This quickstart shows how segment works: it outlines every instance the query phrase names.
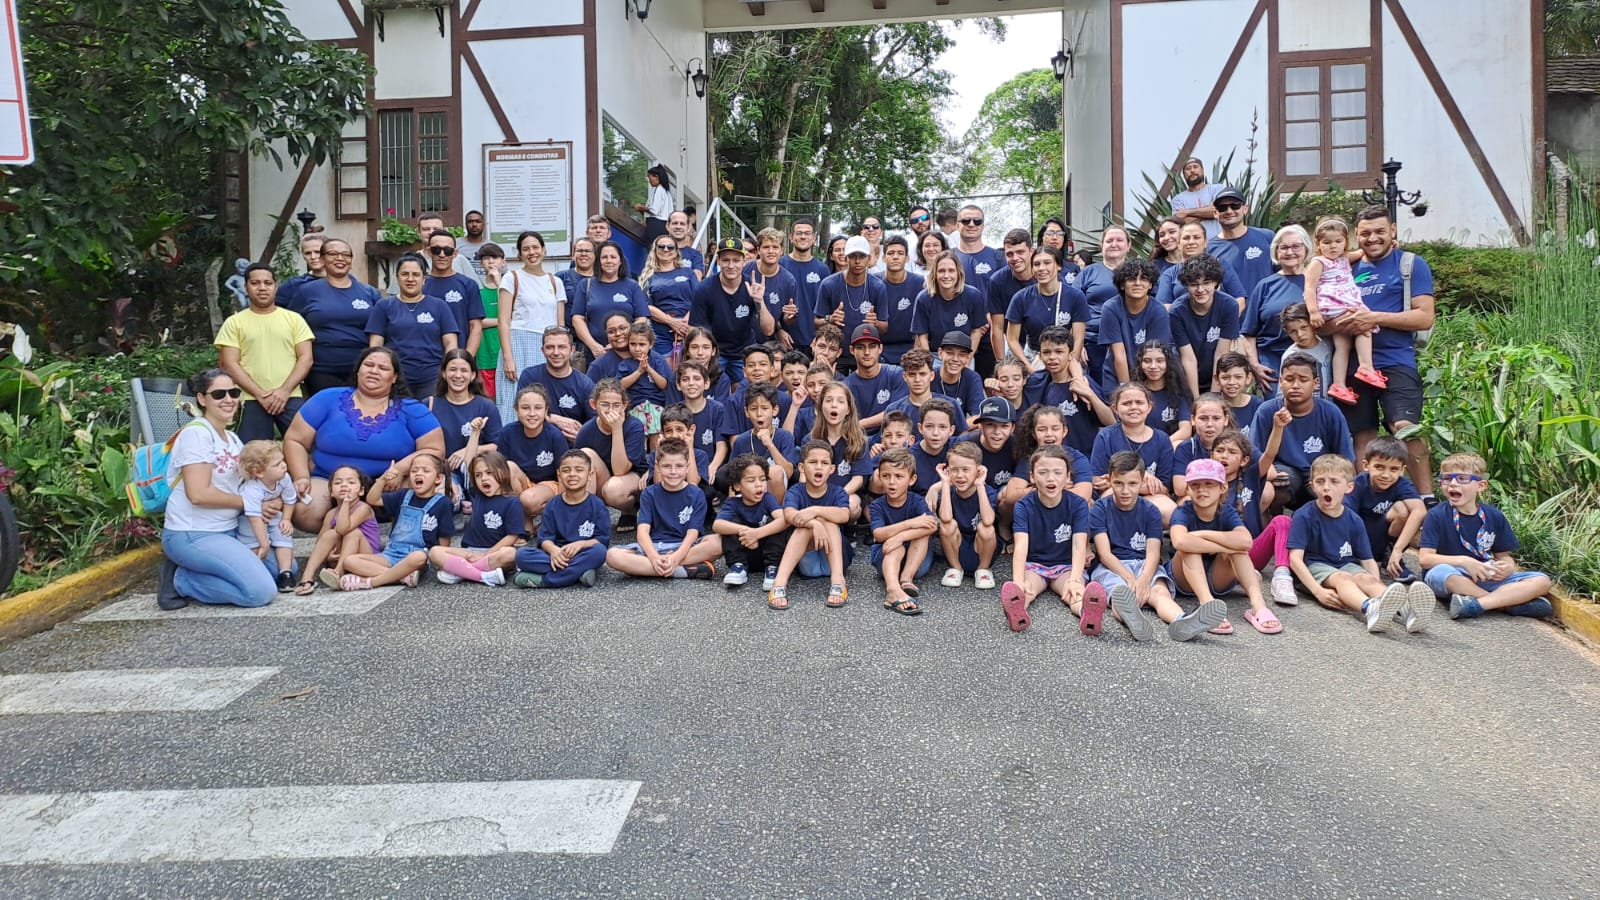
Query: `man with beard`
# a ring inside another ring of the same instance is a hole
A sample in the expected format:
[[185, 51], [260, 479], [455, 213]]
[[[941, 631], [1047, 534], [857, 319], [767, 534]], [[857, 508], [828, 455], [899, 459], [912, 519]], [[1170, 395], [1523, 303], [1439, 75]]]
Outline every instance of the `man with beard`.
[[470, 210], [464, 218], [465, 236], [457, 241], [457, 258], [464, 258], [474, 271], [479, 281], [483, 281], [484, 269], [478, 259], [480, 248], [489, 242], [486, 235], [486, 218], [480, 210]]
[[685, 267], [691, 268], [696, 280], [703, 280], [705, 272], [705, 262], [703, 254], [692, 245], [693, 237], [687, 213], [681, 210], [672, 212], [667, 221], [667, 230], [677, 245], [680, 259]]
[[1171, 205], [1174, 216], [1186, 222], [1197, 222], [1203, 224], [1208, 240], [1217, 237], [1221, 229], [1213, 203], [1216, 196], [1223, 189], [1222, 185], [1211, 185], [1207, 183], [1204, 165], [1198, 157], [1190, 157], [1183, 166], [1182, 175], [1187, 189], [1173, 196]]
[[1219, 234], [1208, 241], [1207, 251], [1236, 274], [1244, 290], [1243, 297], [1247, 298], [1261, 280], [1272, 274], [1273, 266], [1269, 250], [1275, 233], [1265, 229], [1247, 225], [1245, 219], [1250, 209], [1240, 191], [1226, 187], [1215, 196], [1213, 203], [1220, 229]]
[[[831, 274], [825, 261], [816, 258], [813, 253], [816, 240], [816, 229], [813, 220], [800, 216], [791, 223], [789, 235], [790, 252], [779, 260], [779, 264], [795, 279], [799, 292], [799, 307], [803, 317], [815, 309], [819, 285]], [[814, 335], [815, 324], [813, 319], [807, 331]], [[804, 345], [809, 346], [809, 338]]]
[[[984, 212], [980, 207], [970, 204], [961, 208], [958, 219], [960, 237], [953, 249], [962, 262], [967, 286], [976, 289], [980, 296], [987, 297], [991, 274], [1002, 270], [1004, 266], [1000, 251], [983, 243]], [[978, 343], [974, 366], [979, 374], [987, 378], [992, 374], [997, 357], [994, 341], [996, 335], [990, 330], [986, 330], [976, 338]]]

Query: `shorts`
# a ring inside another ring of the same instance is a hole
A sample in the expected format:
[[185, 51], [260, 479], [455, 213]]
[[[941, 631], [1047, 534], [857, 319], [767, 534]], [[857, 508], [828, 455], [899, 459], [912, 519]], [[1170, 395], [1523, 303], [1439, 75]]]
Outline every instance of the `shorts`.
[[[964, 571], [969, 572], [977, 570], [980, 562], [975, 545], [975, 537], [962, 533], [956, 563]], [[935, 536], [931, 538], [934, 554], [944, 559], [943, 543]]]
[[1042, 578], [1048, 583], [1069, 574], [1072, 568], [1070, 564], [1058, 565], [1050, 565], [1028, 562], [1024, 564], [1024, 569], [1027, 573], [1036, 575]]
[[[1464, 570], [1453, 565], [1443, 564], [1428, 569], [1424, 576], [1425, 583], [1440, 599], [1447, 599], [1451, 594], [1445, 583], [1450, 576], [1459, 575], [1470, 578]], [[1543, 572], [1531, 571], [1519, 571], [1503, 579], [1495, 581], [1478, 581], [1474, 582], [1479, 588], [1491, 592], [1505, 585], [1527, 580], [1537, 577], [1546, 577]]]
[[629, 411], [630, 415], [644, 425], [646, 436], [659, 434], [661, 427], [661, 418], [663, 407], [651, 401], [641, 401]]
[[[797, 565], [796, 571], [801, 577], [812, 578], [818, 578], [831, 575], [826, 552], [819, 550], [810, 550], [804, 554]], [[853, 563], [853, 544], [846, 539], [843, 543], [843, 563], [846, 570]]]
[[1317, 562], [1307, 562], [1306, 565], [1315, 582], [1319, 585], [1324, 585], [1328, 578], [1335, 574], [1342, 573], [1354, 576], [1366, 573], [1366, 569], [1358, 563], [1347, 563], [1336, 567], [1325, 563]]
[[[1131, 586], [1120, 575], [1101, 565], [1095, 565], [1091, 573], [1090, 580], [1099, 584], [1109, 592], [1117, 586]], [[1165, 565], [1158, 565], [1158, 570], [1152, 581], [1152, 585], [1164, 583], [1170, 592], [1176, 593], [1175, 584]], [[1137, 578], [1143, 575], [1146, 559], [1118, 560]]]
[[[281, 532], [279, 525], [283, 519], [281, 513], [265, 521], [269, 547], [276, 548], [292, 548], [294, 544], [293, 534], [286, 535]], [[241, 515], [238, 520], [237, 533], [240, 540], [246, 547], [253, 549], [258, 548], [258, 542], [251, 526], [247, 518]]]
[[425, 552], [427, 548], [418, 545], [400, 544], [391, 543], [380, 553], [391, 567], [399, 563], [412, 553], [420, 551]]
[[1352, 378], [1349, 384], [1358, 396], [1358, 402], [1353, 406], [1343, 408], [1352, 435], [1377, 431], [1380, 421], [1380, 407], [1382, 424], [1390, 431], [1394, 431], [1396, 422], [1417, 423], [1421, 421], [1424, 393], [1419, 373], [1416, 369], [1404, 366], [1393, 366], [1380, 369], [1389, 381], [1387, 389], [1379, 389]]
[[[883, 557], [881, 545], [873, 544], [870, 550], [869, 557], [872, 567], [881, 570], [883, 562]], [[931, 570], [933, 559], [933, 553], [926, 553], [914, 576], [918, 578], [925, 576]]]
[[[682, 541], [654, 541], [653, 544], [658, 555], [670, 554], [682, 546]], [[641, 544], [636, 542], [622, 545], [618, 545], [617, 549], [628, 551], [641, 556], [645, 555]]]
[[[1224, 585], [1217, 585], [1210, 581], [1210, 573], [1218, 554], [1199, 554], [1206, 573], [1207, 586], [1213, 598], [1217, 598], [1231, 590], [1237, 582], [1231, 581]], [[1187, 597], [1193, 597], [1197, 596], [1194, 591], [1179, 584], [1174, 575], [1172, 583], [1175, 595]]]

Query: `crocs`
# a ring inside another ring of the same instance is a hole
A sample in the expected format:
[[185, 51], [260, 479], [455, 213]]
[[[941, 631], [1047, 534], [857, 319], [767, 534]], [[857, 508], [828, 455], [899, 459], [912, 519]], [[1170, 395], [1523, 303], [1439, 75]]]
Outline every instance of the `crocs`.
[[1000, 598], [1009, 626], [1013, 632], [1021, 632], [1027, 630], [1031, 624], [1031, 618], [1027, 611], [1027, 606], [1021, 587], [1014, 581], [1007, 581], [1002, 585]]
[[1107, 607], [1107, 597], [1103, 587], [1097, 583], [1091, 581], [1085, 588], [1079, 626], [1081, 633], [1091, 636], [1100, 636], [1104, 614]]

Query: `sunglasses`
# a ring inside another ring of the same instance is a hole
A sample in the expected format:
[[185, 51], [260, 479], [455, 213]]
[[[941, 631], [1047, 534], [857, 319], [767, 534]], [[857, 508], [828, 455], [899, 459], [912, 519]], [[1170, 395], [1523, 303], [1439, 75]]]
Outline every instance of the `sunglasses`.
[[456, 252], [455, 248], [444, 246], [429, 247], [429, 252], [435, 256], [453, 256]]
[[1215, 209], [1219, 211], [1233, 211], [1242, 209], [1242, 204], [1238, 203], [1225, 203], [1221, 204], [1216, 204]]
[[924, 215], [916, 216], [910, 218], [909, 221], [913, 223], [918, 223], [930, 221], [930, 216], [925, 214]]
[[984, 218], [972, 218], [963, 218], [959, 219], [959, 223], [965, 225], [980, 225], [984, 224]]
[[243, 391], [239, 388], [235, 387], [230, 389], [214, 389], [206, 392], [212, 399], [220, 401], [225, 398], [237, 399], [241, 397]]
[[1438, 480], [1443, 484], [1466, 484], [1485, 481], [1484, 476], [1474, 474], [1460, 473], [1448, 473], [1439, 475]]
[[877, 231], [881, 230], [882, 226], [877, 224], [865, 224], [861, 226], [861, 230], [866, 231], [870, 230], [873, 231]]
[[654, 248], [658, 251], [673, 251], [677, 249], [675, 244], [662, 243], [664, 244], [657, 244]]

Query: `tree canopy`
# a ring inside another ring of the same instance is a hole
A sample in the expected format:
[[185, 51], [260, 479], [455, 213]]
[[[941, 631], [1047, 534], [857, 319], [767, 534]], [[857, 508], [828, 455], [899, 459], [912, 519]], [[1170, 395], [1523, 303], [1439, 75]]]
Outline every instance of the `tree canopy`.
[[989, 93], [962, 142], [962, 167], [958, 185], [964, 192], [1054, 192], [1054, 198], [1040, 198], [1035, 217], [1040, 220], [1049, 215], [1060, 215], [1063, 170], [1062, 89], [1050, 69], [1036, 69], [1020, 73]]
[[[149, 265], [147, 249], [164, 234], [213, 219], [221, 198], [216, 176], [220, 152], [244, 152], [284, 164], [282, 146], [290, 162], [325, 159], [336, 145], [342, 126], [364, 112], [369, 63], [356, 52], [308, 41], [292, 26], [278, 0], [29, 0], [18, 8], [36, 149], [33, 166], [0, 169], [0, 301], [6, 318], [31, 322], [50, 314], [59, 324], [111, 292], [128, 293]], [[223, 251], [219, 241], [201, 252], [212, 257]]]

